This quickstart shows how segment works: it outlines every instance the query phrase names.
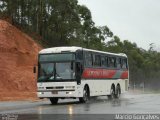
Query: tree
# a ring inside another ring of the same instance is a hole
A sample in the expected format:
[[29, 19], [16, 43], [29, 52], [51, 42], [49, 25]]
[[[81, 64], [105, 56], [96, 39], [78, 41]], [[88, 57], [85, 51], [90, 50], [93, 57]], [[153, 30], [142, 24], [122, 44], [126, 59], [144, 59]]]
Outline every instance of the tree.
[[83, 5], [79, 5], [77, 0], [0, 0], [0, 17], [7, 16], [14, 25], [19, 27], [34, 38], [38, 39], [42, 46], [46, 47], [63, 46], [74, 45], [92, 49], [101, 50], [109, 52], [120, 53], [125, 53], [128, 57], [130, 73], [130, 81], [138, 82], [142, 82], [144, 79], [148, 80], [148, 83], [154, 83], [151, 81], [157, 82], [160, 78], [160, 53], [154, 50], [154, 45], [152, 42], [150, 45], [150, 49], [147, 51], [137, 46], [136, 43], [132, 43], [128, 40], [124, 40], [122, 41], [119, 37], [114, 35], [112, 31], [106, 26], [95, 26], [93, 19], [92, 21], [92, 16], [91, 12], [87, 7]]

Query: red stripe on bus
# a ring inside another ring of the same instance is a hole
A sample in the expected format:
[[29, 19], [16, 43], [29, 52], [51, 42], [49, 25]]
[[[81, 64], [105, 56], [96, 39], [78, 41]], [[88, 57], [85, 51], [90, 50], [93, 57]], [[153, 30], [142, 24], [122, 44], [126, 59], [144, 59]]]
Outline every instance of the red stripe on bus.
[[121, 75], [121, 79], [127, 79], [128, 77], [128, 71], [124, 71]]
[[[82, 76], [84, 78], [89, 79], [93, 78], [91, 79], [101, 79], [110, 78], [108, 79], [114, 78], [125, 79], [126, 78], [127, 80], [128, 76], [128, 71], [113, 70], [100, 69], [86, 68], [83, 73]], [[119, 72], [118, 74], [116, 73]]]

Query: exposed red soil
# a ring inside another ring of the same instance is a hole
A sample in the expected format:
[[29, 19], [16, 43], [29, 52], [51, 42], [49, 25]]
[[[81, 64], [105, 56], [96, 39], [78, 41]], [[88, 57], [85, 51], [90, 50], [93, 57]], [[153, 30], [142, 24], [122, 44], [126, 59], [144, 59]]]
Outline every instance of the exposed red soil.
[[33, 73], [33, 67], [37, 62], [37, 56], [38, 52], [42, 47], [35, 42], [28, 36], [24, 33], [19, 30], [18, 29], [7, 22], [2, 20], [0, 20], [0, 100], [17, 100], [32, 99], [36, 99], [36, 79], [34, 74]]

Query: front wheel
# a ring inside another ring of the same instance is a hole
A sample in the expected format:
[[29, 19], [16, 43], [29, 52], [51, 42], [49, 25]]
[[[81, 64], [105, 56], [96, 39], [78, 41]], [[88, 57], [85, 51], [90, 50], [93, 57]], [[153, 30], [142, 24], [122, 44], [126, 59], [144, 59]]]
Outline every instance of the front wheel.
[[58, 103], [58, 98], [50, 98], [51, 104], [54, 105]]
[[89, 99], [89, 91], [87, 87], [85, 87], [83, 91], [83, 97], [80, 97], [79, 100], [81, 103], [86, 103]]

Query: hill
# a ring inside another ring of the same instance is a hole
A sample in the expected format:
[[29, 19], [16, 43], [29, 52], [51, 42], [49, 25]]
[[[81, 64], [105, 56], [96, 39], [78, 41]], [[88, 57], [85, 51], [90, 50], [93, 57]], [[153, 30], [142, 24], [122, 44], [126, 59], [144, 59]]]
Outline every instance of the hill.
[[14, 100], [31, 99], [35, 99], [36, 97], [36, 84], [35, 77], [33, 73], [33, 67], [37, 62], [37, 56], [38, 52], [42, 47], [38, 44], [34, 42], [31, 38], [21, 31], [7, 22], [2, 20], [0, 20], [0, 83], [0, 100]]

